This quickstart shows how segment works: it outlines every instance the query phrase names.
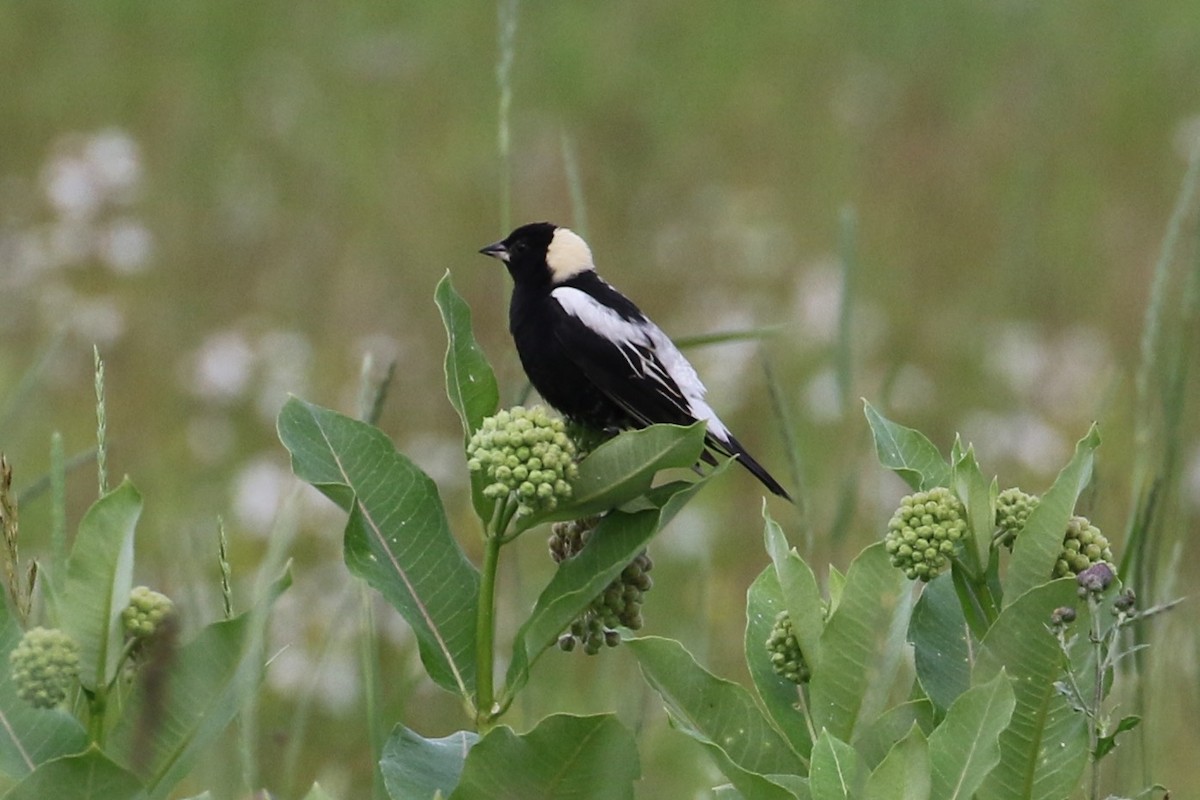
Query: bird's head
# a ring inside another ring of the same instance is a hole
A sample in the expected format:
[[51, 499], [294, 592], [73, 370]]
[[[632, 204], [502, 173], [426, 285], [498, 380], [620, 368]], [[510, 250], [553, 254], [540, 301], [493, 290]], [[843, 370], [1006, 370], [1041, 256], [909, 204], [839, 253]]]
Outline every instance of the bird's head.
[[504, 261], [515, 283], [528, 285], [559, 284], [583, 272], [594, 269], [591, 251], [583, 238], [566, 227], [560, 227], [548, 222], [539, 222], [524, 225], [516, 229], [504, 239], [481, 249], [481, 253]]

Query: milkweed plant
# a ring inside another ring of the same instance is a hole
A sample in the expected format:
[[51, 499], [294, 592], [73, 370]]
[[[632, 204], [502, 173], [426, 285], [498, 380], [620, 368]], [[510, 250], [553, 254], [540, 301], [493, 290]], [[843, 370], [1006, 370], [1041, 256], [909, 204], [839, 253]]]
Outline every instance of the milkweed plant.
[[[591, 655], [624, 644], [677, 729], [699, 744], [725, 779], [714, 795], [745, 800], [939, 798], [1100, 798], [1100, 763], [1141, 720], [1116, 714], [1110, 698], [1119, 663], [1137, 649], [1126, 631], [1164, 607], [1143, 608], [1119, 578], [1111, 543], [1094, 522], [1076, 513], [1076, 502], [1090, 482], [1099, 435], [1093, 425], [1052, 484], [1038, 494], [984, 477], [973, 448], [957, 440], [944, 456], [926, 436], [864, 406], [879, 461], [911, 488], [871, 543], [843, 571], [831, 566], [824, 582], [789, 544], [781, 526], [763, 511], [764, 569], [747, 590], [744, 650], [750, 687], [715, 676], [676, 639], [637, 635], [652, 582], [648, 543], [727, 463], [701, 475], [692, 470], [704, 448], [704, 426], [657, 425], [600, 440], [579, 434], [540, 405], [500, 409], [497, 380], [472, 331], [470, 310], [445, 276], [434, 294], [449, 339], [444, 361], [446, 393], [462, 424], [463, 469], [469, 480], [475, 530], [454, 531], [436, 483], [372, 424], [293, 397], [283, 406], [276, 424], [294, 473], [346, 511], [343, 553], [348, 570], [382, 595], [412, 628], [427, 679], [460, 700], [461, 729], [436, 739], [399, 723], [377, 748], [379, 792], [399, 798], [631, 797], [640, 773], [636, 735], [613, 714], [552, 714], [519, 733], [504, 718], [546, 653], [572, 651]], [[11, 788], [4, 798], [64, 797], [85, 773], [106, 787], [97, 797], [165, 798], [237, 715], [263, 671], [262, 633], [270, 606], [291, 580], [285, 570], [244, 614], [234, 617], [225, 581], [225, 616], [183, 643], [172, 599], [132, 581], [133, 539], [142, 500], [128, 479], [112, 491], [105, 486], [103, 391], [99, 390], [100, 498], [84, 517], [69, 552], [61, 530], [46, 569], [23, 572], [17, 554], [17, 517], [6, 463], [0, 484], [9, 594], [0, 636], [9, 670], [0, 685], [0, 712], [13, 736], [0, 738], [0, 772]], [[536, 529], [557, 567], [525, 618], [501, 631], [496, 616], [497, 579], [506, 547], [525, 543]], [[463, 536], [478, 536], [479, 565], [467, 556]], [[63, 464], [59, 451], [51, 482], [61, 490]], [[45, 600], [35, 614], [32, 598], [36, 581]]]

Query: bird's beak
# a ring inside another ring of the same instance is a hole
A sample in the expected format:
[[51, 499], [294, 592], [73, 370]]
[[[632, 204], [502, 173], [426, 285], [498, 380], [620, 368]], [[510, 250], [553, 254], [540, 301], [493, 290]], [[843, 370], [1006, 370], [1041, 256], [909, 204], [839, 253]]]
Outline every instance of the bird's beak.
[[480, 249], [480, 253], [488, 256], [493, 257], [505, 262], [509, 261], [509, 253], [504, 241], [498, 241]]

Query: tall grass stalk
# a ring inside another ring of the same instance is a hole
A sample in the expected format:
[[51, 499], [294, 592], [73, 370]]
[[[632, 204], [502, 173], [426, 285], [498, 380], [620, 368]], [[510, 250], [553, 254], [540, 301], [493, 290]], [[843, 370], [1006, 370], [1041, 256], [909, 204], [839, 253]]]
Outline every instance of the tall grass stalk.
[[0, 436], [7, 434], [9, 427], [16, 415], [25, 405], [26, 401], [38, 384], [45, 369], [65, 338], [65, 330], [60, 330], [43, 348], [34, 362], [22, 375], [15, 387], [7, 397], [0, 413]]
[[51, 563], [50, 576], [56, 583], [62, 581], [65, 574], [68, 551], [66, 511], [66, 474], [67, 470], [63, 438], [60, 432], [56, 431], [51, 435], [51, 446], [49, 480], [51, 495], [50, 519]]
[[519, 7], [519, 0], [498, 0], [498, 58], [496, 68], [498, 95], [497, 145], [500, 164], [500, 221], [501, 233], [505, 235], [511, 230], [511, 151], [510, 114], [512, 102], [512, 68], [514, 60]]
[[564, 128], [561, 134], [561, 146], [565, 175], [571, 203], [571, 210], [572, 228], [585, 239], [589, 237], [587, 211], [585, 198], [577, 154], [573, 141]]
[[[267, 540], [269, 544], [256, 575], [248, 628], [252, 633], [245, 644], [246, 652], [251, 659], [268, 665], [274, 654], [267, 658], [266, 653], [268, 627], [264, 618], [269, 613], [270, 605], [261, 601], [268, 595], [275, 579], [290, 566], [289, 554], [299, 532], [304, 509], [301, 486], [297, 486], [281, 502]], [[245, 795], [255, 791], [261, 785], [258, 758], [258, 705], [261, 695], [257, 682], [246, 681], [243, 685], [246, 691], [240, 702], [238, 754]]]
[[103, 497], [107, 492], [107, 469], [106, 412], [104, 363], [99, 354], [98, 347], [93, 345], [97, 424], [97, 445], [96, 458], [99, 496]]
[[[1192, 269], [1184, 276], [1181, 291], [1172, 291], [1181, 240], [1193, 210], [1200, 179], [1200, 137], [1195, 144], [1165, 232], [1154, 269], [1140, 343], [1140, 359], [1135, 376], [1135, 405], [1132, 491], [1125, 550], [1120, 569], [1121, 577], [1147, 599], [1165, 598], [1164, 587], [1173, 582], [1181, 560], [1172, 558], [1162, 573], [1164, 551], [1178, 552], [1186, 527], [1178, 501], [1182, 467], [1181, 446], [1190, 398], [1187, 388], [1191, 364], [1200, 352], [1198, 317], [1200, 313], [1200, 229], [1193, 233]], [[1139, 651], [1134, 660], [1138, 677], [1134, 685], [1134, 703], [1139, 712], [1150, 712], [1149, 655]], [[1142, 770], [1142, 783], [1148, 783], [1154, 771], [1155, 746], [1149, 741], [1156, 726], [1144, 725], [1135, 732]], [[1150, 631], [1138, 626], [1132, 635], [1138, 645], [1145, 644]], [[1181, 524], [1168, 524], [1174, 518]]]

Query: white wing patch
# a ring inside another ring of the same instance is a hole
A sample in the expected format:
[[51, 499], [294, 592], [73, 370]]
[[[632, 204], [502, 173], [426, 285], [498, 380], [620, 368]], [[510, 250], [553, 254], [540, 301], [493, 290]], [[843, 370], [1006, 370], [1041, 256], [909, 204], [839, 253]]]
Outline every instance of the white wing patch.
[[723, 442], [729, 438], [729, 431], [704, 399], [706, 390], [692, 366], [664, 332], [648, 319], [628, 320], [611, 308], [602, 304], [583, 291], [570, 287], [559, 287], [550, 293], [564, 311], [604, 338], [616, 345], [635, 375], [648, 378], [659, 384], [662, 392], [687, 409], [693, 418], [706, 421], [708, 433]]

